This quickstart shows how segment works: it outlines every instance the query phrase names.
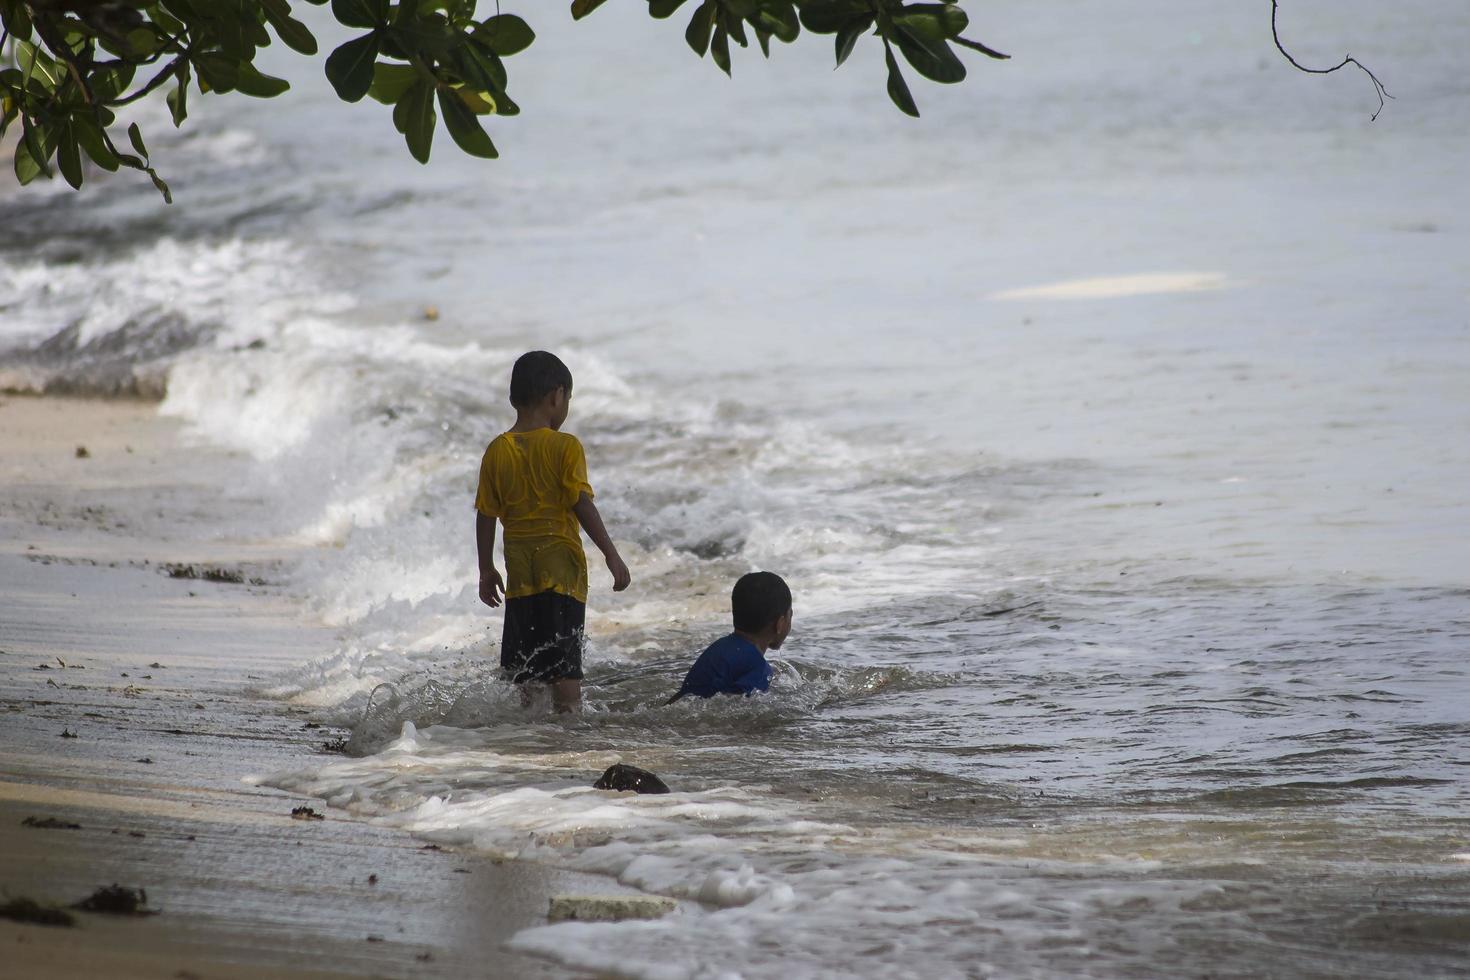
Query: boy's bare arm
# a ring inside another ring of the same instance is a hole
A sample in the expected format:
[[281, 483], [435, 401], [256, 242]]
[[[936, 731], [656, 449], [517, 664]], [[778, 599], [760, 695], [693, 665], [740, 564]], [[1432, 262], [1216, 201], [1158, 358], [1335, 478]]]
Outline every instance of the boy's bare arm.
[[631, 575], [606, 530], [600, 514], [591, 497], [583, 492], [572, 509], [580, 525], [604, 556], [608, 568], [613, 577], [613, 591], [622, 591], [630, 585]]
[[494, 564], [494, 552], [496, 520], [476, 511], [476, 538], [479, 572], [479, 596], [482, 602], [492, 607], [496, 607], [500, 605], [505, 586]]

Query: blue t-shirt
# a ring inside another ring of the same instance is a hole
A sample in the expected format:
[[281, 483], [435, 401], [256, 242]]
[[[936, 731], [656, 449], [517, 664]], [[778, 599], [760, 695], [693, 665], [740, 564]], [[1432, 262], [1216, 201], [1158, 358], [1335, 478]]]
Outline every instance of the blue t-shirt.
[[680, 695], [691, 695], [705, 698], [724, 693], [743, 694], [767, 690], [773, 669], [756, 646], [741, 636], [732, 633], [710, 645], [698, 658], [688, 672], [680, 690]]

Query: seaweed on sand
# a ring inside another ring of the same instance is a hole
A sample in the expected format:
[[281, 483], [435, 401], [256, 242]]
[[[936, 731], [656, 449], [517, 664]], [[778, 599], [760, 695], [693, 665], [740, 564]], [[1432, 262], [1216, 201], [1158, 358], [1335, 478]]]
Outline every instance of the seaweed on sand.
[[29, 816], [22, 821], [23, 826], [41, 829], [81, 829], [81, 825], [73, 822], [66, 821], [53, 817], [40, 818], [33, 816]]
[[0, 917], [20, 922], [32, 924], [68, 927], [75, 925], [74, 917], [64, 909], [43, 905], [29, 898], [22, 897], [0, 904]]
[[135, 889], [115, 884], [95, 890], [93, 894], [71, 906], [79, 910], [106, 914], [143, 916], [157, 914], [156, 910], [146, 909], [147, 898], [145, 889]]

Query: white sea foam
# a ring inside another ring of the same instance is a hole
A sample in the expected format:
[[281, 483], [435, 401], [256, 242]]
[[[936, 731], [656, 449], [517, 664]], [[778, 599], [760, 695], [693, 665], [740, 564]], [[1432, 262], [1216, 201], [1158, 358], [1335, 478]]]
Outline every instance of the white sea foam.
[[[1118, 918], [1185, 905], [1218, 905], [1209, 915], [1242, 924], [1243, 891], [1228, 892], [1213, 883], [1147, 882], [1130, 878], [1158, 863], [1096, 855], [1119, 870], [1104, 880], [1081, 878], [1062, 864], [1033, 853], [1017, 864], [1018, 851], [1036, 851], [1037, 841], [971, 832], [857, 828], [817, 817], [789, 801], [772, 801], [757, 787], [722, 787], [657, 796], [604, 793], [566, 779], [568, 773], [619, 762], [617, 753], [566, 753], [510, 757], [488, 750], [473, 732], [406, 725], [398, 738], [370, 758], [333, 764], [312, 772], [274, 775], [252, 780], [358, 811], [436, 842], [609, 875], [625, 885], [694, 902], [686, 915], [636, 926], [553, 925], [523, 932], [512, 944], [571, 966], [607, 968], [635, 977], [705, 977], [738, 963], [741, 976], [967, 976], [1001, 962], [1009, 974], [1081, 968]], [[452, 789], [486, 780], [500, 783], [493, 789]], [[1039, 866], [1057, 873], [1050, 882], [1034, 877]], [[1130, 950], [1154, 956], [1156, 948]]]

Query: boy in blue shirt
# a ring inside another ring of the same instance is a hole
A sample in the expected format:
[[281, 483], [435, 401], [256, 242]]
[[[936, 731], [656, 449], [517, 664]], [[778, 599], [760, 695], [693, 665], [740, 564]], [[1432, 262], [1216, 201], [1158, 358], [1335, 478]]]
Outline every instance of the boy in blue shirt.
[[792, 598], [788, 586], [779, 576], [769, 572], [753, 572], [740, 577], [732, 591], [733, 632], [710, 645], [699, 657], [688, 672], [680, 689], [667, 703], [672, 703], [687, 695], [706, 698], [719, 694], [747, 694], [767, 690], [773, 669], [763, 656], [767, 649], [779, 649], [789, 633], [792, 620]]

